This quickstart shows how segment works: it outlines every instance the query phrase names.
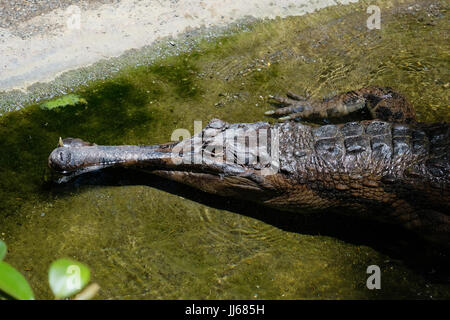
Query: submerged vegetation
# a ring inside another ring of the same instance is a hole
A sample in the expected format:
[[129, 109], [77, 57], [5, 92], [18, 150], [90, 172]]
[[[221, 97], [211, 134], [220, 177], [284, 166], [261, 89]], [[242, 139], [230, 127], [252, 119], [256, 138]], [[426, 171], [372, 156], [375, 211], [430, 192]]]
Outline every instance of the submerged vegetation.
[[[155, 144], [169, 141], [173, 129], [186, 128], [193, 132], [193, 120], [202, 120], [204, 125], [214, 117], [233, 122], [275, 121], [262, 116], [269, 107], [266, 99], [269, 94], [282, 94], [288, 90], [316, 98], [328, 97], [340, 92], [371, 85], [392, 86], [405, 95], [417, 109], [420, 121], [450, 121], [449, 72], [448, 9], [445, 1], [405, 1], [394, 6], [388, 1], [377, 1], [383, 13], [381, 30], [367, 30], [366, 25], [368, 1], [346, 6], [327, 8], [311, 15], [254, 23], [249, 31], [202, 42], [194, 51], [163, 59], [151, 65], [121, 70], [115, 77], [75, 89], [72, 94], [6, 114], [0, 120], [0, 235], [14, 250], [8, 254], [8, 261], [25, 271], [38, 299], [52, 297], [51, 290], [40, 281], [49, 264], [62, 255], [84, 261], [96, 271], [95, 280], [102, 283], [101, 298], [289, 298], [450, 298], [449, 284], [433, 282], [401, 260], [369, 247], [359, 238], [342, 241], [354, 228], [338, 221], [333, 227], [342, 229], [308, 227], [307, 221], [300, 217], [289, 218], [273, 217], [252, 207], [248, 215], [234, 214], [241, 211], [228, 202], [221, 206], [211, 201], [204, 206], [202, 195], [189, 196], [193, 201], [177, 196], [186, 192], [182, 187], [168, 183], [158, 187], [169, 192], [132, 184], [126, 176], [114, 182], [122, 187], [100, 186], [105, 182], [55, 187], [45, 184], [48, 155], [61, 137], [76, 137], [99, 144]], [[366, 267], [376, 263], [383, 271], [383, 290], [371, 291], [365, 287]], [[363, 235], [370, 238], [370, 226], [360, 226]]]
[[[81, 263], [68, 259], [59, 259], [51, 263], [48, 274], [48, 279], [49, 285], [56, 299], [65, 299], [73, 296], [83, 290], [89, 282], [90, 278], [90, 271], [88, 267]], [[3, 295], [6, 298], [10, 297], [15, 299], [24, 300], [35, 300], [32, 289], [23, 275], [16, 269], [7, 263], [3, 261], [7, 251], [7, 245], [0, 239], [0, 299]], [[77, 295], [76, 299], [89, 299], [93, 297], [98, 290], [98, 284], [93, 284], [86, 290]]]

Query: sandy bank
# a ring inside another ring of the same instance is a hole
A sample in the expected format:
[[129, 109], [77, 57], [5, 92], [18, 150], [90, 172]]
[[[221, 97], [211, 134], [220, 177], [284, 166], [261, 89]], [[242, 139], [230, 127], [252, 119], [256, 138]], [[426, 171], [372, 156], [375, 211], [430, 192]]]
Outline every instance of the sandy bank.
[[[67, 2], [63, 7], [47, 12], [51, 6], [46, 6], [42, 14], [28, 18], [7, 28], [0, 28], [0, 91], [15, 89], [25, 89], [34, 82], [48, 82], [65, 71], [89, 65], [101, 59], [118, 56], [132, 48], [139, 48], [150, 44], [159, 39], [170, 36], [174, 37], [187, 30], [200, 27], [222, 26], [247, 16], [258, 18], [273, 18], [278, 16], [301, 15], [327, 6], [355, 2], [348, 0], [335, 1], [331, 0], [250, 0], [241, 1], [231, 0], [134, 0], [104, 1], [68, 1], [77, 4], [67, 7]], [[11, 14], [12, 10], [3, 9], [3, 14]], [[18, 10], [41, 10], [31, 7]]]

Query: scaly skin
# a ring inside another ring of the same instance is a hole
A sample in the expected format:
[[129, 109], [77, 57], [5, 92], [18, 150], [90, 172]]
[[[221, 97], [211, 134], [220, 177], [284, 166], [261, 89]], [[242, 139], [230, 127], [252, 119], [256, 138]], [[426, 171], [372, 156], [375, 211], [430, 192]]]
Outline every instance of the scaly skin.
[[[346, 212], [396, 224], [413, 231], [427, 239], [448, 246], [450, 242], [450, 197], [449, 193], [450, 177], [450, 129], [447, 123], [424, 124], [416, 122], [414, 110], [403, 97], [389, 88], [371, 87], [342, 94], [326, 101], [309, 101], [290, 93], [288, 98], [272, 98], [284, 107], [267, 114], [288, 115], [285, 119], [341, 116], [366, 108], [374, 119], [335, 125], [309, 126], [292, 121], [271, 125], [262, 122], [251, 124], [230, 124], [217, 119], [210, 122], [199, 136], [184, 141], [153, 146], [97, 146], [78, 139], [66, 139], [49, 156], [49, 167], [66, 176], [59, 181], [66, 181], [72, 177], [85, 172], [113, 166], [129, 166], [142, 169], [161, 176], [184, 183], [210, 193], [242, 198], [283, 210], [302, 212], [311, 212], [340, 208]], [[252, 131], [258, 134], [265, 133], [269, 139], [267, 151], [275, 151], [269, 161], [259, 152], [259, 157], [251, 158], [260, 150], [247, 139], [227, 140], [223, 150], [218, 148], [226, 135], [238, 136]], [[245, 161], [228, 161], [239, 157], [246, 153]], [[202, 142], [197, 149], [190, 147], [202, 138]], [[183, 155], [187, 161], [180, 163], [181, 159], [178, 155]], [[201, 162], [192, 161], [202, 155]], [[276, 142], [272, 137], [278, 137], [278, 148]]]

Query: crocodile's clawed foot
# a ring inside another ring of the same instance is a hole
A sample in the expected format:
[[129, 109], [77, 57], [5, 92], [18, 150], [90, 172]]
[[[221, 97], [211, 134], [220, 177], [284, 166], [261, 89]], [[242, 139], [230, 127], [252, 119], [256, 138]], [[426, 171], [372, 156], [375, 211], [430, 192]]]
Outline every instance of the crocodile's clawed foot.
[[307, 111], [311, 110], [311, 106], [307, 98], [298, 95], [290, 92], [286, 94], [287, 97], [274, 96], [270, 95], [269, 98], [269, 102], [274, 106], [278, 107], [278, 109], [266, 111], [265, 115], [284, 116], [278, 119], [282, 121], [295, 119], [296, 120], [306, 115]]

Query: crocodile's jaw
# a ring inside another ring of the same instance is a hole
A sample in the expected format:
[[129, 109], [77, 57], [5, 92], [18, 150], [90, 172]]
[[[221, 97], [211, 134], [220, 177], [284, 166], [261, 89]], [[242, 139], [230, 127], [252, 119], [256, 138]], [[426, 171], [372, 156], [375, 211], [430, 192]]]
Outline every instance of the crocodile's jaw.
[[260, 171], [240, 166], [225, 164], [221, 162], [214, 162], [207, 164], [175, 164], [169, 152], [172, 147], [162, 146], [153, 146], [156, 150], [146, 154], [145, 160], [130, 156], [134, 149], [128, 149], [129, 146], [118, 146], [116, 151], [123, 147], [123, 151], [129, 159], [122, 158], [123, 161], [99, 163], [95, 161], [91, 163], [86, 162], [78, 168], [72, 165], [62, 165], [58, 163], [60, 156], [73, 158], [77, 155], [91, 153], [96, 154], [103, 146], [91, 147], [87, 146], [79, 147], [60, 147], [54, 150], [49, 158], [49, 166], [53, 169], [55, 181], [59, 183], [65, 183], [80, 175], [110, 167], [127, 167], [151, 173], [198, 189], [204, 192], [229, 197], [233, 197], [260, 202], [264, 202], [271, 199], [276, 192], [272, 184], [270, 175], [263, 175]]
[[[49, 167], [59, 174], [58, 182], [65, 182], [79, 175], [108, 167], [131, 167], [144, 170], [194, 187], [209, 193], [227, 196], [235, 196], [243, 198], [269, 198], [267, 190], [273, 190], [269, 177], [278, 173], [278, 165], [276, 161], [272, 162], [266, 158], [263, 162], [258, 150], [252, 148], [248, 139], [233, 138], [233, 146], [229, 143], [221, 149], [217, 146], [227, 134], [236, 135], [236, 130], [245, 129], [247, 133], [252, 131], [257, 132], [271, 129], [267, 123], [247, 124], [241, 124], [239, 128], [216, 119], [210, 122], [201, 133], [199, 145], [199, 135], [189, 139], [178, 142], [149, 146], [100, 146], [77, 139], [68, 138], [60, 141], [60, 146], [49, 155]], [[243, 164], [237, 161], [245, 152]], [[224, 156], [230, 152], [232, 161]], [[253, 157], [254, 162], [249, 161]], [[262, 139], [258, 136], [258, 141]]]
[[258, 178], [247, 176], [221, 176], [216, 174], [184, 171], [168, 170], [155, 170], [150, 172], [164, 178], [184, 184], [200, 190], [207, 193], [221, 196], [237, 198], [247, 200], [254, 202], [264, 203], [271, 200], [277, 193], [276, 189], [274, 187], [270, 182], [270, 177]]

